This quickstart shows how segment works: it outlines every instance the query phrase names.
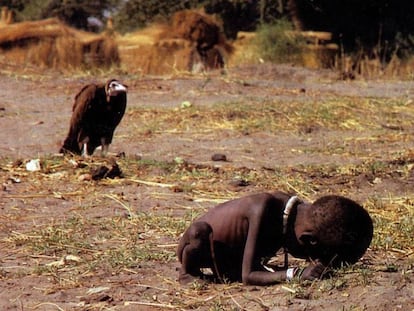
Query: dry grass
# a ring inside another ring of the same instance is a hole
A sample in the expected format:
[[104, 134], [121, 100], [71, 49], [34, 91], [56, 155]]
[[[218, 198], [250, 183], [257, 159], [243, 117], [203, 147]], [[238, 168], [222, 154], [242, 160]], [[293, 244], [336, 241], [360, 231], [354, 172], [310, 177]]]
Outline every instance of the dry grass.
[[25, 22], [8, 25], [1, 27], [0, 38], [0, 51], [2, 52], [5, 64], [14, 63], [21, 65], [30, 64], [47, 68], [53, 68], [63, 70], [75, 70], [99, 67], [108, 68], [114, 65], [119, 65], [119, 58], [118, 49], [113, 37], [105, 34], [99, 35], [76, 30], [65, 25], [56, 19], [45, 19], [47, 20]]
[[[137, 111], [129, 110], [129, 117], [137, 124], [141, 125], [135, 134], [164, 132], [174, 124], [174, 131], [190, 131], [203, 133], [216, 130], [232, 130], [243, 133], [253, 133], [259, 131], [264, 131], [274, 133], [281, 131], [302, 131], [312, 128], [318, 128], [363, 131], [368, 130], [377, 130], [383, 128], [395, 129], [390, 131], [385, 135], [404, 135], [397, 130], [411, 126], [412, 110], [412, 103], [408, 102], [372, 99], [361, 99], [357, 101], [351, 98], [326, 98], [323, 102], [317, 101], [307, 103], [295, 102], [264, 101], [256, 98], [248, 98], [244, 101], [217, 103], [212, 110], [208, 107], [192, 107], [188, 109], [177, 109], [173, 111], [166, 109], [139, 108]], [[369, 114], [370, 118], [365, 117]]]
[[357, 55], [346, 55], [342, 57], [338, 56], [336, 59], [334, 68], [346, 74], [351, 74], [352, 76], [367, 79], [376, 79], [380, 78], [384, 79], [397, 79], [412, 80], [414, 76], [413, 64], [414, 62], [414, 57], [409, 57], [405, 59], [401, 59], [394, 55], [391, 58], [387, 63], [380, 57], [368, 58], [370, 57], [358, 55], [362, 53], [354, 53]]
[[[193, 200], [208, 200], [211, 204], [237, 196], [234, 192], [215, 186], [219, 181], [230, 180], [235, 175], [243, 176], [256, 183], [258, 188], [277, 188], [289, 191], [297, 189], [303, 197], [314, 197], [314, 192], [308, 189], [307, 176], [313, 175], [317, 185], [322, 170], [325, 178], [329, 170], [337, 172], [333, 178], [344, 177], [355, 178], [366, 166], [347, 168], [340, 174], [342, 167], [331, 168], [309, 167], [298, 173], [290, 168], [282, 169], [275, 174], [267, 170], [253, 171], [238, 169], [218, 171], [212, 167], [194, 166], [187, 164], [165, 163], [119, 160], [121, 167], [141, 174], [111, 181], [103, 181], [99, 184], [79, 185], [73, 171], [69, 170], [68, 174], [60, 181], [75, 188], [70, 192], [48, 192], [47, 176], [66, 171], [67, 167], [63, 159], [42, 158], [45, 167], [54, 168], [49, 172], [25, 177], [33, 178], [34, 189], [19, 198], [29, 202], [41, 196], [80, 201], [71, 210], [70, 215], [41, 219], [35, 214], [23, 218], [15, 213], [2, 215], [2, 232], [9, 232], [1, 238], [2, 248], [25, 261], [26, 265], [2, 271], [2, 278], [7, 279], [17, 275], [21, 277], [34, 275], [51, 277], [54, 281], [43, 289], [45, 294], [86, 285], [85, 275], [106, 275], [135, 274], [144, 267], [148, 269], [157, 264], [161, 265], [176, 262], [175, 251], [177, 239], [196, 215], [189, 211], [177, 216], [174, 211], [166, 210], [138, 212], [128, 199], [118, 192], [107, 194], [108, 189], [128, 186], [135, 180], [153, 181], [154, 196], [167, 200], [170, 195], [163, 196], [156, 189], [168, 182], [181, 186], [184, 181], [193, 185], [182, 194]], [[408, 269], [413, 263], [412, 237], [414, 233], [414, 198], [389, 197], [384, 198], [370, 197], [364, 203], [375, 220], [375, 235], [368, 258], [381, 258], [387, 253], [386, 260], [375, 260], [369, 265], [363, 264], [337, 271], [333, 278], [319, 283], [303, 284], [298, 283], [290, 284], [276, 295], [310, 299], [319, 292], [346, 291], [354, 286], [369, 283], [375, 271], [401, 270]], [[213, 310], [221, 310], [241, 306], [245, 309], [274, 305], [269, 297], [262, 300], [243, 288], [240, 284], [217, 285], [205, 287], [197, 285], [188, 288], [174, 289], [174, 276], [168, 276], [165, 284], [156, 289], [158, 299], [142, 296], [135, 300], [130, 300], [124, 305], [143, 305], [185, 309], [206, 306]], [[99, 218], [88, 216], [93, 210], [106, 205], [115, 206], [116, 213]], [[12, 222], [34, 223], [30, 229], [10, 229], [6, 224]], [[23, 170], [8, 170], [15, 177], [23, 178]], [[163, 171], [157, 176], [153, 173], [161, 167]], [[2, 160], [2, 169], [11, 162]], [[349, 176], [348, 171], [354, 172]], [[10, 199], [14, 196], [5, 196]]]
[[[391, 100], [386, 101], [338, 98], [304, 106], [298, 103], [262, 102], [246, 102], [214, 106], [210, 108], [166, 109], [147, 108], [139, 111], [129, 110], [129, 118], [143, 127], [130, 134], [136, 137], [146, 137], [166, 132], [170, 128], [200, 136], [206, 133], [219, 133], [224, 130], [244, 133], [292, 131], [299, 133], [305, 128], [317, 127], [342, 131], [347, 142], [346, 134], [350, 129], [359, 133], [362, 146], [353, 152], [365, 156], [361, 163], [352, 163], [252, 169], [230, 165], [220, 168], [214, 166], [176, 161], [139, 160], [132, 158], [117, 159], [125, 178], [95, 182], [79, 180], [79, 176], [88, 173], [92, 167], [105, 164], [106, 160], [97, 158], [86, 160], [75, 158], [77, 164], [64, 157], [45, 156], [41, 158], [42, 171], [28, 174], [23, 164], [16, 163], [16, 159], [0, 159], [0, 175], [6, 189], [14, 182], [24, 179], [25, 190], [12, 194], [2, 191], [8, 206], [0, 217], [0, 245], [10, 258], [16, 258], [16, 266], [0, 269], [0, 278], [6, 280], [19, 276], [45, 276], [51, 280], [42, 290], [45, 294], [81, 287], [88, 287], [98, 292], [106, 290], [88, 283], [90, 278], [109, 279], [115, 275], [131, 275], [135, 278], [143, 270], [161, 274], [162, 283], [156, 286], [143, 282], [132, 286], [146, 288], [142, 295], [135, 295], [122, 302], [123, 306], [186, 310], [200, 308], [215, 310], [241, 309], [246, 310], [266, 310], [280, 306], [280, 298], [288, 299], [299, 298], [312, 300], [325, 293], [339, 292], [345, 295], [354, 287], [370, 283], [377, 271], [410, 271], [414, 263], [414, 250], [412, 240], [414, 233], [414, 197], [389, 194], [377, 194], [369, 196], [362, 202], [375, 220], [375, 236], [367, 257], [355, 266], [337, 270], [331, 279], [308, 284], [290, 283], [276, 289], [271, 287], [261, 289], [260, 294], [238, 284], [208, 285], [194, 284], [187, 288], [177, 288], [174, 275], [164, 275], [153, 266], [171, 265], [176, 261], [175, 249], [179, 236], [196, 216], [214, 203], [240, 196], [239, 190], [228, 186], [234, 176], [238, 176], [254, 185], [253, 191], [278, 189], [295, 192], [312, 201], [319, 192], [330, 192], [339, 185], [344, 196], [353, 192], [360, 186], [357, 182], [361, 176], [368, 176], [369, 182], [375, 183], [375, 179], [392, 177], [403, 182], [410, 178], [414, 160], [414, 152], [407, 150], [380, 161], [370, 156], [368, 150], [375, 147], [379, 142], [385, 144], [408, 138], [403, 129], [410, 127], [413, 114], [410, 104]], [[180, 199], [173, 207], [161, 208], [155, 203], [144, 211], [134, 199], [141, 191], [151, 196], [151, 200], [166, 202]], [[196, 211], [191, 207], [194, 201], [201, 205]], [[93, 302], [93, 308], [102, 307], [102, 302]], [[349, 154], [349, 149], [344, 146], [343, 155]], [[327, 149], [326, 154], [341, 152]], [[65, 210], [65, 202], [69, 202], [70, 210]], [[312, 155], [315, 150], [303, 150]], [[357, 145], [358, 139], [349, 142]], [[34, 309], [43, 307], [35, 304]]]
[[[193, 71], [198, 72], [204, 70], [222, 68], [221, 59], [224, 58], [227, 63], [227, 58], [233, 51], [232, 45], [226, 41], [220, 29], [220, 25], [213, 17], [198, 11], [188, 10], [178, 12], [172, 16], [169, 24], [162, 24], [152, 25], [147, 28], [117, 38], [120, 48], [121, 61], [129, 72], [157, 75], [162, 74], [170, 74]], [[200, 49], [204, 50], [205, 55], [200, 55]]]

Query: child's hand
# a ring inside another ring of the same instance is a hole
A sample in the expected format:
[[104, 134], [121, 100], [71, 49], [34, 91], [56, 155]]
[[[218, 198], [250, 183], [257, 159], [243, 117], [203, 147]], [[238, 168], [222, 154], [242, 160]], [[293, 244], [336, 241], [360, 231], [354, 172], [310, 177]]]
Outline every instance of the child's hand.
[[325, 271], [326, 267], [321, 263], [318, 261], [316, 261], [309, 264], [309, 266], [304, 269], [300, 276], [300, 280], [311, 280], [320, 279], [322, 275]]

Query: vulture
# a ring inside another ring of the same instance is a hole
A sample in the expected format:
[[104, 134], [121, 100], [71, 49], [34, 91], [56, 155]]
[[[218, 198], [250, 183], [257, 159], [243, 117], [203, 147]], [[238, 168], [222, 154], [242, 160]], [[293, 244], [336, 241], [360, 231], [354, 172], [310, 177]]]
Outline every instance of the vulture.
[[105, 156], [112, 141], [115, 129], [120, 122], [125, 112], [127, 101], [127, 86], [112, 78], [104, 84], [90, 84], [83, 87], [75, 97], [72, 111], [72, 115], [68, 134], [60, 150], [60, 153], [66, 153], [81, 154], [85, 156], [93, 155], [94, 150], [101, 145], [101, 156]]

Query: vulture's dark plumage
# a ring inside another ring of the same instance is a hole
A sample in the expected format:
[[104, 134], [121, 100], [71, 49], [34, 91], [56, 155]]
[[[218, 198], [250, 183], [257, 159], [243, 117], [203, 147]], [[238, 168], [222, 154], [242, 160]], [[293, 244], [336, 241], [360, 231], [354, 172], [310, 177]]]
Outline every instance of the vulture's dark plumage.
[[102, 146], [102, 155], [106, 154], [111, 143], [115, 129], [120, 122], [125, 112], [127, 101], [127, 87], [116, 80], [112, 79], [105, 84], [98, 85], [94, 84], [90, 84], [83, 87], [75, 97], [69, 131], [67, 136], [59, 153], [70, 153], [86, 155], [92, 155], [94, 151], [98, 146]]

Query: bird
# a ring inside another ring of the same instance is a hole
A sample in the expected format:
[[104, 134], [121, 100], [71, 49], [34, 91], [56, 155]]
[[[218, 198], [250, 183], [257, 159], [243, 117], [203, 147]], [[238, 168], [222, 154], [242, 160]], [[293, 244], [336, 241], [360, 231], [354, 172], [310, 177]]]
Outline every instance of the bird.
[[75, 97], [70, 121], [70, 125], [68, 133], [59, 152], [65, 154], [71, 153], [81, 155], [85, 157], [91, 156], [97, 147], [101, 146], [101, 157], [106, 155], [113, 138], [114, 131], [123, 118], [126, 109], [127, 101], [127, 93], [128, 87], [115, 79], [110, 79], [104, 84], [89, 84], [84, 86]]

